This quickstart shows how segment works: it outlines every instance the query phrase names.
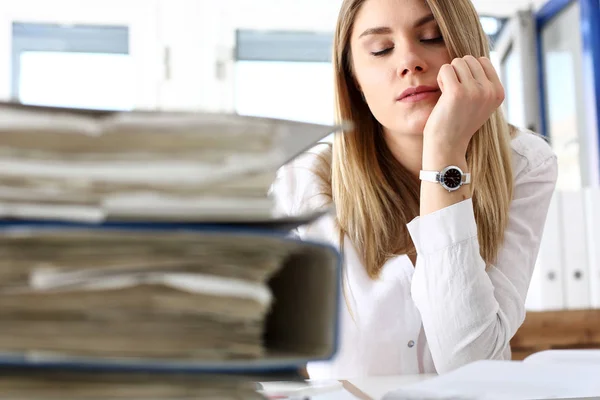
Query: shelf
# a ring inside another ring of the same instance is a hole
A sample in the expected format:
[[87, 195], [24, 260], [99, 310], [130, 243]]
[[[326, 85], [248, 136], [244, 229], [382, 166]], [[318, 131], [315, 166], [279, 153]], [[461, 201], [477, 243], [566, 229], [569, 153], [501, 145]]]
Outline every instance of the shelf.
[[521, 360], [533, 353], [544, 350], [555, 349], [600, 348], [600, 310], [566, 310], [562, 311], [528, 312], [525, 321], [512, 340], [511, 344], [514, 360]]

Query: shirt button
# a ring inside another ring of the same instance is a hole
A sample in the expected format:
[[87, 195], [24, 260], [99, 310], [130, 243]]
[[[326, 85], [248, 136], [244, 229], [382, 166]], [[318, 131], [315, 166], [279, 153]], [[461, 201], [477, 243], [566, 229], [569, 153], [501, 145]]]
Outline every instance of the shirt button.
[[408, 347], [411, 348], [413, 348], [415, 344], [416, 343], [412, 340], [411, 339], [408, 343]]

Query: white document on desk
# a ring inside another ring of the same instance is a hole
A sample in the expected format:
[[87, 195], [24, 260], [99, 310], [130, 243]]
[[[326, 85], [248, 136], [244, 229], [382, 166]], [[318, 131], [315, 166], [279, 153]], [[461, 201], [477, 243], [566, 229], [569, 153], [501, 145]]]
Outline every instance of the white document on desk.
[[526, 363], [514, 361], [478, 361], [456, 370], [425, 381], [390, 392], [384, 396], [382, 400], [412, 400], [443, 399], [464, 400], [468, 399], [489, 400], [509, 399], [516, 400], [586, 397], [600, 396], [600, 365], [549, 364]]

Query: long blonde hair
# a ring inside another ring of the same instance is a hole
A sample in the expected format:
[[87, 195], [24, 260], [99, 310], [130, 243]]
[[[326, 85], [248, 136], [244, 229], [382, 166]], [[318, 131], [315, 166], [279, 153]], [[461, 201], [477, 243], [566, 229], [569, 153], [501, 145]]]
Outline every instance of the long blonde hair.
[[[347, 235], [362, 256], [369, 276], [376, 279], [386, 261], [399, 254], [416, 255], [416, 251], [405, 225], [419, 214], [420, 183], [393, 157], [384, 140], [381, 126], [371, 113], [358, 88], [353, 74], [350, 47], [350, 39], [356, 16], [365, 0], [343, 0], [334, 39], [333, 62], [335, 75], [336, 115], [337, 122], [350, 121], [354, 124], [353, 130], [336, 136], [330, 154], [322, 158], [315, 171], [324, 180], [324, 195], [329, 195], [335, 205], [342, 249], [343, 237]], [[503, 241], [513, 189], [513, 181], [510, 146], [511, 130], [499, 108], [473, 137], [467, 151], [467, 161], [472, 177], [471, 192], [478, 232], [481, 256], [488, 265], [494, 263]], [[472, 55], [476, 57], [489, 57], [489, 44], [471, 0], [426, 0], [440, 28], [451, 58]]]

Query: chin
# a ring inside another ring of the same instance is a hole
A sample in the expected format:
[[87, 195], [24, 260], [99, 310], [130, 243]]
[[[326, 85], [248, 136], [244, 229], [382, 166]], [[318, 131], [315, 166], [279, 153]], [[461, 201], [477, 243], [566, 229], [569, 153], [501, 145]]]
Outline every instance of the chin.
[[393, 136], [422, 136], [427, 122], [433, 109], [433, 105], [432, 107], [423, 107], [419, 109], [413, 110], [407, 113], [406, 110], [399, 110], [395, 108], [391, 110], [385, 110], [385, 112], [375, 116], [376, 118], [388, 133], [393, 133]]
[[416, 120], [411, 120], [393, 121], [394, 123], [386, 126], [386, 129], [391, 132], [394, 132], [394, 136], [395, 135], [422, 136], [424, 131], [427, 120], [426, 118]]
[[413, 110], [411, 113], [397, 113], [395, 117], [387, 120], [388, 124], [383, 124], [387, 129], [398, 134], [411, 135], [411, 136], [416, 135], [422, 136], [424, 130], [427, 122], [432, 112], [432, 108], [428, 107], [417, 110]]

